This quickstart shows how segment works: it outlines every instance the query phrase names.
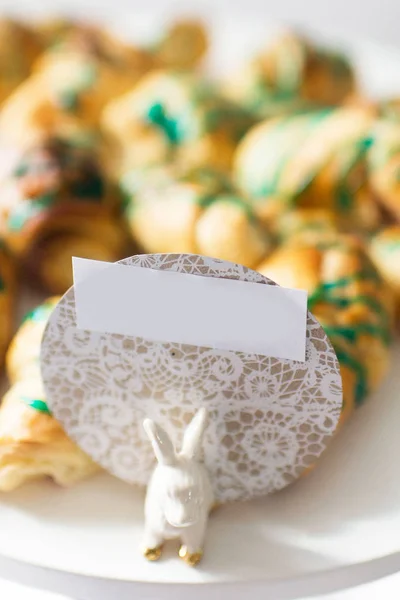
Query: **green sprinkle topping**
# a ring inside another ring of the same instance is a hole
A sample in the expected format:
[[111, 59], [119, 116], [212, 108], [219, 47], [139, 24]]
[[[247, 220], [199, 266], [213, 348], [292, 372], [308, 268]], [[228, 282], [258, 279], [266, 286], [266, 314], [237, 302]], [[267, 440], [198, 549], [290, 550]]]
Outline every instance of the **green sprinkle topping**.
[[41, 399], [35, 399], [23, 396], [22, 395], [21, 400], [33, 409], [51, 416], [51, 413], [45, 401]]
[[168, 117], [164, 107], [161, 103], [154, 103], [149, 109], [147, 114], [147, 118], [149, 122], [159, 127], [164, 133], [169, 142], [173, 145], [179, 143], [180, 139], [180, 134], [178, 130], [178, 123], [175, 119]]

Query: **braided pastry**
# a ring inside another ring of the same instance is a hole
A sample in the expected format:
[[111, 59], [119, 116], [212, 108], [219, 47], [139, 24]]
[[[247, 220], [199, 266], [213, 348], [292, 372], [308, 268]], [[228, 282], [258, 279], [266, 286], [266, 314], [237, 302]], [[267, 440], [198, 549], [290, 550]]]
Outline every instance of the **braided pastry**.
[[344, 55], [316, 46], [304, 37], [294, 32], [286, 32], [279, 37], [261, 53], [250, 61], [237, 73], [229, 79], [224, 88], [227, 95], [261, 117], [269, 117], [293, 111], [341, 104], [345, 98], [353, 92], [355, 87], [355, 78], [352, 68]]
[[178, 176], [169, 169], [152, 169], [144, 173], [125, 177], [125, 191], [129, 197], [127, 217], [132, 234], [146, 252], [176, 252], [202, 254], [244, 264], [250, 267], [256, 265], [268, 251], [270, 247], [270, 241], [267, 234], [263, 231], [251, 207], [236, 193], [228, 180], [218, 172], [208, 169], [201, 169]]
[[374, 118], [373, 111], [347, 107], [333, 110], [329, 109], [278, 118], [256, 125], [245, 137], [238, 148], [235, 159], [235, 176], [240, 188], [251, 198], [257, 214], [267, 223], [283, 212], [293, 207], [314, 207], [330, 209], [336, 213], [343, 228], [372, 230], [380, 223], [380, 214], [372, 195], [369, 185], [367, 162], [367, 154], [372, 142], [370, 133]]
[[13, 490], [29, 480], [50, 476], [61, 485], [71, 485], [80, 480], [87, 478], [98, 470], [97, 466], [68, 438], [59, 424], [51, 415], [45, 399], [40, 373], [39, 357], [42, 336], [48, 320], [59, 299], [54, 297], [32, 310], [25, 318], [14, 338], [7, 354], [7, 370], [12, 386], [4, 397], [0, 406], [0, 491], [6, 492]]
[[66, 435], [56, 420], [50, 415], [45, 401], [40, 376], [17, 381], [4, 396], [0, 408], [0, 492], [10, 492], [30, 480], [46, 477], [51, 477], [59, 484], [64, 486], [71, 485], [94, 474], [99, 469]]
[[127, 247], [127, 237], [119, 217], [118, 197], [108, 184], [103, 174], [95, 153], [91, 148], [80, 146], [73, 140], [64, 140], [56, 138], [46, 138], [28, 149], [8, 179], [2, 183], [0, 198], [0, 230], [8, 247], [34, 281], [52, 293], [62, 293], [72, 284], [71, 255], [113, 261], [123, 257]]
[[172, 161], [189, 167], [208, 166], [225, 169], [230, 167], [236, 145], [253, 121], [248, 113], [228, 101], [223, 99], [205, 82], [192, 73], [156, 71], [144, 77], [134, 89], [109, 104], [104, 112], [103, 127], [118, 151], [124, 166], [119, 169], [135, 168]]
[[152, 60], [140, 50], [123, 44], [103, 32], [91, 29], [78, 30], [65, 37], [62, 42], [48, 50], [35, 64], [34, 72], [11, 95], [0, 112], [0, 132], [3, 138], [9, 142], [18, 144], [33, 136], [37, 132], [57, 133], [60, 128], [79, 128], [96, 129], [103, 108], [110, 99], [130, 88], [151, 66]]
[[368, 393], [376, 388], [386, 373], [390, 358], [390, 350], [389, 346], [393, 324], [392, 296], [369, 259], [362, 243], [352, 238], [338, 235], [336, 239], [316, 244], [295, 241], [280, 248], [259, 266], [258, 270], [281, 285], [307, 290], [309, 297], [309, 310], [316, 316], [328, 335], [339, 359], [343, 381], [344, 403], [342, 421], [347, 419], [356, 407], [363, 403]]

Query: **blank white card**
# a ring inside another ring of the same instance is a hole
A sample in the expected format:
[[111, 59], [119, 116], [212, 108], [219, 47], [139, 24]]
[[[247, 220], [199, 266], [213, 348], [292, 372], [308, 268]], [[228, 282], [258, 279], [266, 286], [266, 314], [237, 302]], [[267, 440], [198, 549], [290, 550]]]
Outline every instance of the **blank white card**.
[[305, 361], [307, 306], [307, 295], [306, 291], [254, 283], [132, 266], [74, 258], [73, 263], [77, 328], [86, 330], [127, 335], [160, 342], [171, 342], [265, 355], [284, 359]]

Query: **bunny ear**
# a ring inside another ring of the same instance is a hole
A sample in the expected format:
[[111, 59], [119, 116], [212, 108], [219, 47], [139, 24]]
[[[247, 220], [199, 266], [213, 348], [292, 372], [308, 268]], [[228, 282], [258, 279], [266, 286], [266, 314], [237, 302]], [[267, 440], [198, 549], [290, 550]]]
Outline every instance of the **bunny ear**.
[[146, 419], [143, 424], [143, 426], [151, 442], [157, 461], [161, 464], [171, 466], [176, 463], [176, 453], [172, 442], [165, 430], [150, 419]]
[[201, 447], [203, 436], [206, 426], [207, 412], [205, 408], [201, 408], [194, 417], [186, 429], [183, 438], [181, 454], [189, 458], [194, 458], [200, 454]]

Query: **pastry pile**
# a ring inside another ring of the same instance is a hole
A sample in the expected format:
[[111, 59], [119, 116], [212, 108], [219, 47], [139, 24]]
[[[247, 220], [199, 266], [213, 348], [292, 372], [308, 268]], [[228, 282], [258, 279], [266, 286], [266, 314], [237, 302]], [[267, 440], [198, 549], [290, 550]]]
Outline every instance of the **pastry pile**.
[[[42, 334], [53, 307], [72, 283], [71, 256], [114, 261], [135, 253], [197, 253], [243, 264], [286, 286], [307, 289], [310, 308], [329, 335], [340, 362], [344, 388], [343, 423], [382, 380], [388, 368], [400, 303], [400, 101], [395, 98], [378, 102], [364, 97], [350, 59], [340, 52], [321, 47], [297, 32], [285, 32], [243, 65], [218, 81], [208, 79], [201, 66], [210, 40], [204, 25], [192, 19], [175, 22], [149, 46], [130, 44], [99, 26], [62, 19], [27, 25], [3, 18], [0, 23], [0, 148], [11, 160], [0, 168], [0, 360], [5, 363], [11, 387], [0, 405], [0, 491], [10, 491], [29, 479], [48, 476], [65, 486], [96, 472], [97, 467], [73, 444], [50, 414], [43, 393], [38, 362]], [[16, 325], [14, 317], [18, 280], [54, 296], [30, 313], [8, 346]]]

